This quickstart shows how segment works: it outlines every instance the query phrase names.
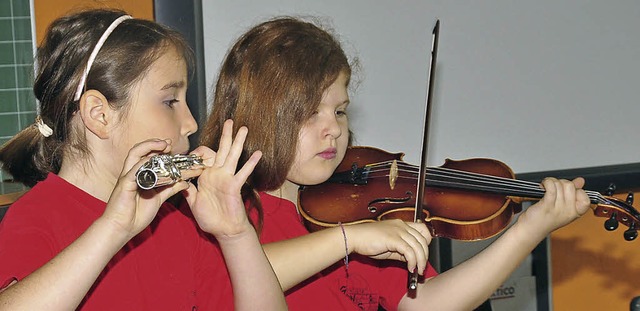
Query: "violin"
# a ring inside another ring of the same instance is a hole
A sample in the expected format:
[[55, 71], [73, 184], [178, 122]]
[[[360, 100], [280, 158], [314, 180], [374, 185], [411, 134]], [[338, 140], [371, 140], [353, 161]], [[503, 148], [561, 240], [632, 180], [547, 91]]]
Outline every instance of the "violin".
[[[441, 167], [426, 167], [424, 198], [422, 209], [423, 220], [433, 236], [466, 241], [483, 240], [499, 234], [510, 224], [513, 216], [522, 211], [522, 203], [541, 199], [545, 192], [539, 183], [517, 180], [512, 170], [505, 164], [497, 160], [485, 158], [473, 158], [459, 161], [447, 159]], [[414, 221], [417, 183], [419, 167], [402, 161], [404, 153], [392, 153], [372, 147], [353, 146], [348, 148], [345, 157], [332, 176], [322, 184], [300, 187], [298, 195], [298, 208], [307, 229], [312, 232], [341, 224], [353, 224], [391, 219], [401, 219], [405, 221]], [[620, 222], [629, 228], [623, 233], [626, 240], [635, 240], [640, 223], [640, 213], [628, 202], [592, 191], [585, 191], [592, 202], [591, 207], [595, 216], [608, 218], [605, 222], [605, 230], [615, 230]]]

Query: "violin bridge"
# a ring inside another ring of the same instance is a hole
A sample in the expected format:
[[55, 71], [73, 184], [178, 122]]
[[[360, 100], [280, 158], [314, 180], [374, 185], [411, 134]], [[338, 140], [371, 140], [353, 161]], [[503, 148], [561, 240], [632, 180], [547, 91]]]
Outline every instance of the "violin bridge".
[[393, 160], [390, 170], [389, 177], [389, 185], [391, 190], [394, 190], [397, 178], [398, 178], [398, 169], [397, 160]]

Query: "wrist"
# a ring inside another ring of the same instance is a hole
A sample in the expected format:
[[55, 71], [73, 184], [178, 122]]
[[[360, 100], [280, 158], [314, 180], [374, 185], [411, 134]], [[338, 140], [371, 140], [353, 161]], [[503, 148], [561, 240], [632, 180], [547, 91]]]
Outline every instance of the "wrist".
[[[519, 217], [512, 227], [508, 230], [511, 234], [515, 235], [518, 240], [524, 242], [529, 241], [532, 245], [536, 245], [545, 238], [550, 232], [546, 230], [542, 230], [541, 226], [537, 226], [529, 221], [527, 221], [521, 217]], [[524, 214], [520, 216], [523, 216], [527, 217]]]
[[346, 230], [344, 225], [340, 222], [338, 224], [341, 230], [342, 235], [343, 237], [345, 253], [344, 262], [345, 268], [345, 272], [348, 278], [349, 274], [348, 270], [349, 264], [349, 256], [350, 252], [348, 240]]
[[90, 227], [108, 238], [108, 240], [116, 244], [120, 244], [120, 248], [136, 235], [125, 229], [125, 228], [111, 219], [103, 216], [97, 219]]
[[349, 243], [349, 226], [345, 225], [340, 222], [339, 221], [338, 226], [338, 227], [340, 239], [341, 244], [344, 244], [344, 252], [348, 255], [352, 253], [353, 251], [351, 243]]
[[229, 247], [246, 243], [250, 242], [251, 243], [258, 239], [257, 234], [252, 226], [250, 229], [244, 230], [239, 232], [232, 235], [216, 235], [215, 237], [221, 247]]

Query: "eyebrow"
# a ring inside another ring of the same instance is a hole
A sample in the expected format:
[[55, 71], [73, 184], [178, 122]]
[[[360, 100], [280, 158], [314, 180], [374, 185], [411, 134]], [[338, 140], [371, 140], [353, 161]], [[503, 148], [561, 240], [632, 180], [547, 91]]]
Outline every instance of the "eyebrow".
[[173, 81], [165, 85], [160, 89], [163, 90], [174, 88], [181, 88], [185, 86], [185, 82], [183, 81]]

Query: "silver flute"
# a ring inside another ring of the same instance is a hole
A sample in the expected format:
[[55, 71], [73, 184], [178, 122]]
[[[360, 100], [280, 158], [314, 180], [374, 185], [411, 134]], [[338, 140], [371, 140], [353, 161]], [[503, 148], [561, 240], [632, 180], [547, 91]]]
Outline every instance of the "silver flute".
[[174, 184], [182, 180], [187, 180], [199, 176], [204, 166], [202, 158], [191, 154], [187, 155], [177, 154], [175, 155], [163, 154], [153, 156], [144, 164], [139, 168], [136, 174], [136, 180], [139, 187], [146, 190], [162, 186]]

